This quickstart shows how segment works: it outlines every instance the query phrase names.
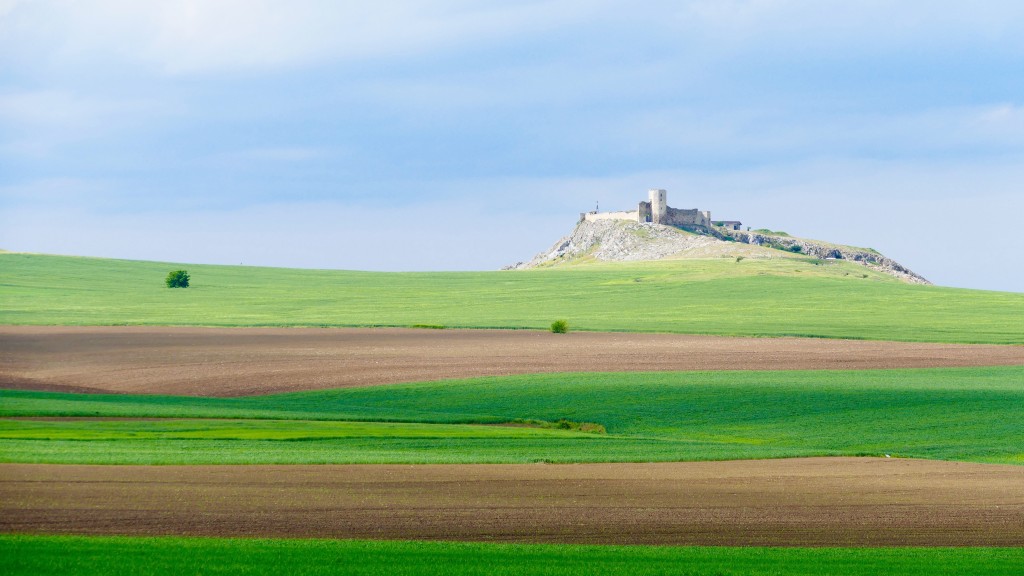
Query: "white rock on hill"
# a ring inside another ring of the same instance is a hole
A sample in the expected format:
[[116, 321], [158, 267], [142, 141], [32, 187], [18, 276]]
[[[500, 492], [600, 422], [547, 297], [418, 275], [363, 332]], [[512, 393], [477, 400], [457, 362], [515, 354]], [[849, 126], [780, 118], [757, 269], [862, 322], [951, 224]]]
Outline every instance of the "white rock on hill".
[[537, 255], [532, 260], [505, 267], [505, 270], [525, 269], [593, 259], [599, 261], [651, 261], [655, 260], [728, 257], [761, 258], [794, 257], [797, 245], [800, 254], [820, 259], [843, 259], [860, 263], [911, 283], [930, 284], [927, 280], [894, 261], [872, 250], [832, 244], [825, 242], [754, 232], [731, 231], [716, 229], [710, 233], [692, 233], [671, 226], [617, 220], [581, 221], [569, 236], [562, 238], [548, 250]]

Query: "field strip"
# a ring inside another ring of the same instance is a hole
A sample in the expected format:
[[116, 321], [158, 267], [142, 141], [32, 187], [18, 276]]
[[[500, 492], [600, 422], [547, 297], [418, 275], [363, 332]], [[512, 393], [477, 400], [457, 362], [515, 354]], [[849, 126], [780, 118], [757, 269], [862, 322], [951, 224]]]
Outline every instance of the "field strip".
[[193, 466], [87, 466], [0, 464], [0, 532], [33, 533], [293, 537], [588, 543], [791, 546], [1024, 546], [1024, 467], [913, 460], [866, 458], [803, 459], [645, 464], [515, 465]]
[[749, 338], [663, 334], [578, 332], [560, 335], [537, 331], [473, 330], [238, 328], [0, 326], [0, 388], [75, 392], [136, 393], [225, 397], [473, 377], [536, 373], [626, 371], [864, 369], [1024, 365], [1024, 346], [974, 345], [792, 338]]

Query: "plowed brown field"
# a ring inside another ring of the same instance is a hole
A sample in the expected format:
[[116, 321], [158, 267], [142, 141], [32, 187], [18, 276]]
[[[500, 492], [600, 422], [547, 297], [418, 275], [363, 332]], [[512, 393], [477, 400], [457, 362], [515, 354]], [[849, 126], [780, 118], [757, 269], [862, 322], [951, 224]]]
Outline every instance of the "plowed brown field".
[[908, 460], [823, 458], [761, 461], [646, 464], [386, 466], [200, 466], [178, 467], [0, 465], [0, 532], [420, 539], [577, 543], [824, 546], [1024, 546], [1024, 467]]
[[0, 388], [85, 392], [234, 396], [480, 376], [551, 372], [604, 371], [849, 369], [1014, 365], [1024, 364], [1024, 346], [962, 345], [790, 338], [739, 338], [685, 335], [581, 332], [559, 335], [536, 331], [369, 329], [236, 329], [145, 327], [20, 327], [0, 326]]

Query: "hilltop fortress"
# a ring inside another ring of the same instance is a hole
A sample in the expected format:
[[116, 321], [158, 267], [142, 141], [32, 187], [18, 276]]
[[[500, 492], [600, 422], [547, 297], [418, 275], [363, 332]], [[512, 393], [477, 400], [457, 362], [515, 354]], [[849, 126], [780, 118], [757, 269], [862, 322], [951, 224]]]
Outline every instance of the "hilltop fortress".
[[649, 201], [639, 201], [637, 210], [616, 212], [600, 212], [594, 211], [580, 214], [580, 222], [594, 222], [602, 220], [620, 220], [643, 223], [653, 223], [691, 229], [711, 230], [713, 225], [710, 212], [696, 209], [678, 209], [667, 206], [667, 191], [662, 189], [650, 189], [649, 194]]
[[746, 259], [797, 258], [809, 259], [817, 265], [828, 265], [828, 261], [839, 260], [861, 264], [910, 283], [929, 284], [927, 280], [898, 263], [874, 250], [791, 236], [787, 233], [768, 229], [744, 230], [741, 222], [732, 220], [712, 220], [710, 211], [671, 208], [667, 203], [667, 192], [662, 189], [650, 189], [648, 193], [649, 200], [639, 202], [636, 210], [615, 212], [592, 211], [579, 214], [579, 219], [573, 231], [550, 248], [527, 262], [519, 262], [502, 269], [523, 269], [593, 261], [644, 261], [719, 258], [733, 258], [737, 264]]

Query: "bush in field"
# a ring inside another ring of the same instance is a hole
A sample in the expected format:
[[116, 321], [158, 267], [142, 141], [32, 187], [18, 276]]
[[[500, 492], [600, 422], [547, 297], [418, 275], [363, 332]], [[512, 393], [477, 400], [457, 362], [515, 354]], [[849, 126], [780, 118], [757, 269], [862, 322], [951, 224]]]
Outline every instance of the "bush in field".
[[568, 322], [565, 320], [556, 320], [551, 324], [550, 329], [551, 333], [562, 334], [567, 333], [569, 329]]
[[177, 270], [169, 273], [165, 281], [168, 288], [188, 288], [190, 277], [186, 270]]

